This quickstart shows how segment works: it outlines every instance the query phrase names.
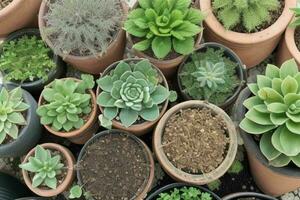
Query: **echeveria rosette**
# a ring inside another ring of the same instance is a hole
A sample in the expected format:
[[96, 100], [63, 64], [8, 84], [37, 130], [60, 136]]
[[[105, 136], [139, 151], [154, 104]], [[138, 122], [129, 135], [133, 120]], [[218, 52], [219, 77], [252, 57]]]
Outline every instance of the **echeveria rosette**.
[[160, 78], [158, 72], [153, 68], [151, 63], [147, 60], [143, 60], [133, 64], [122, 61], [108, 74], [98, 80], [97, 82], [102, 91], [97, 98], [97, 102], [104, 110], [103, 115], [98, 116], [102, 126], [109, 128], [111, 127], [113, 119], [118, 118], [125, 127], [129, 127], [137, 121], [139, 117], [147, 121], [155, 121], [159, 116], [160, 111], [159, 109], [159, 105], [166, 101], [169, 97], [170, 94], [169, 89], [158, 83]]
[[296, 62], [293, 60], [289, 60], [282, 65], [280, 69], [273, 65], [268, 65], [266, 69], [266, 75], [257, 75], [257, 83], [249, 84], [249, 88], [254, 95], [245, 101], [244, 105], [248, 110], [240, 126], [243, 130], [251, 134], [257, 134], [261, 135], [260, 144], [259, 143], [262, 154], [269, 160], [271, 166], [280, 167], [288, 165], [291, 161], [299, 167], [300, 167], [300, 74]]
[[130, 34], [141, 39], [142, 40], [132, 47], [139, 51], [145, 51], [151, 48], [155, 56], [160, 59], [164, 58], [174, 49], [178, 54], [186, 55], [190, 53], [194, 50], [195, 42], [195, 36], [203, 30], [200, 25], [204, 18], [204, 16], [199, 9], [191, 8], [191, 0], [138, 0], [139, 7], [130, 12], [124, 26], [126, 31]]

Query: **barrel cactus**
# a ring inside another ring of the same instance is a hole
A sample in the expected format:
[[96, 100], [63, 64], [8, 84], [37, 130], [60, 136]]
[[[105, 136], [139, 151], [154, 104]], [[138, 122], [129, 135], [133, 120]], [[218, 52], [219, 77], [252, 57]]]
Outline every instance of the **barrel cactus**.
[[300, 168], [300, 74], [296, 62], [292, 59], [283, 64], [280, 69], [273, 65], [268, 65], [266, 69], [266, 75], [257, 75], [257, 83], [253, 83], [248, 85], [253, 95], [244, 102], [244, 106], [249, 110], [240, 124], [240, 126], [243, 130], [251, 134], [261, 135], [259, 144], [261, 152], [269, 161], [270, 165], [277, 167], [282, 167], [288, 165], [291, 161]]

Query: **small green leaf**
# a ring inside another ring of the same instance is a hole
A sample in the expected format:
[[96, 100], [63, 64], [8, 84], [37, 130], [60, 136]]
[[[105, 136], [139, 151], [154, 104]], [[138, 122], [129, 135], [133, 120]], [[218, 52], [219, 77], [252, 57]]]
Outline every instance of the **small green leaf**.
[[126, 108], [122, 109], [121, 110], [119, 115], [122, 125], [123, 125], [128, 128], [129, 127], [133, 124], [135, 123], [138, 118], [138, 113], [136, 111], [129, 109], [124, 109]]
[[171, 51], [172, 43], [170, 37], [155, 37], [152, 42], [152, 49], [154, 53], [157, 58], [162, 59], [166, 57]]
[[155, 121], [159, 116], [159, 109], [157, 105], [154, 105], [150, 108], [141, 110], [140, 115], [144, 120], [149, 121]]
[[285, 95], [286, 95], [290, 93], [296, 93], [298, 90], [298, 84], [296, 80], [290, 76], [287, 76], [283, 81], [281, 86], [281, 90], [284, 96]]
[[133, 47], [135, 49], [139, 51], [145, 51], [150, 48], [152, 40], [148, 39], [147, 39], [145, 40], [144, 40], [140, 42], [134, 44]]
[[112, 128], [112, 120], [107, 119], [104, 115], [100, 114], [102, 115], [99, 115], [99, 119], [101, 126], [105, 128], [110, 129]]
[[273, 160], [278, 157], [281, 153], [277, 150], [274, 147], [271, 141], [272, 135], [272, 133], [267, 133], [263, 134], [260, 140], [260, 149], [264, 156], [269, 160]]
[[169, 91], [164, 87], [160, 85], [158, 85], [154, 92], [151, 94], [151, 98], [152, 98], [154, 104], [159, 104], [163, 103], [167, 99], [169, 95]]
[[297, 64], [294, 59], [291, 59], [283, 63], [280, 69], [280, 77], [281, 79], [285, 79], [288, 76], [294, 77], [298, 72], [298, 68]]
[[83, 192], [81, 187], [77, 185], [75, 185], [71, 188], [69, 197], [70, 199], [79, 198], [82, 196]]
[[282, 167], [286, 166], [290, 163], [291, 159], [287, 156], [283, 154], [282, 154], [276, 158], [268, 163], [271, 164], [269, 165], [276, 167]]
[[240, 124], [240, 128], [244, 130], [246, 132], [252, 134], [260, 134], [265, 133], [275, 128], [275, 126], [273, 125], [261, 125], [253, 122], [246, 118], [245, 119], [244, 118]]

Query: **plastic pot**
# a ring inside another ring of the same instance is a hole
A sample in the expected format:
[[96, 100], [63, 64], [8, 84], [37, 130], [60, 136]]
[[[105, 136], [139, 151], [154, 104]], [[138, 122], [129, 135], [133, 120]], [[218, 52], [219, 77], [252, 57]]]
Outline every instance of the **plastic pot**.
[[[223, 108], [221, 109], [227, 110], [230, 108], [237, 98], [240, 92], [243, 88], [245, 85], [247, 81], [247, 74], [245, 68], [245, 67], [239, 57], [232, 50], [225, 46], [224, 45], [212, 42], [208, 42], [210, 43], [205, 43], [195, 50], [197, 52], [204, 52], [209, 48], [213, 48], [211, 49], [218, 50], [223, 49], [224, 51], [224, 56], [228, 57], [230, 60], [238, 64], [236, 68], [236, 73], [239, 79], [241, 80], [239, 85], [235, 90], [231, 97], [230, 97], [223, 103], [217, 106]], [[190, 54], [189, 56], [185, 58], [181, 65], [179, 67], [177, 73], [177, 81], [179, 88], [181, 94], [184, 100], [195, 100], [183, 91], [183, 87], [181, 83], [180, 77], [179, 75], [187, 62], [191, 61], [191, 59]]]
[[52, 200], [50, 198], [38, 197], [26, 197], [17, 199], [15, 200]]
[[222, 198], [222, 200], [239, 200], [241, 198], [257, 198], [261, 200], [276, 200], [276, 198], [266, 195], [258, 193], [250, 192], [238, 192], [240, 193], [236, 193], [228, 195]]
[[[22, 83], [18, 82], [13, 82], [10, 84], [16, 84], [14, 85], [20, 86], [24, 89], [34, 94], [38, 94], [43, 90], [44, 86], [48, 84], [54, 80], [55, 79], [62, 77], [65, 73], [65, 64], [59, 56], [53, 54], [52, 50], [49, 54], [49, 55], [52, 59], [56, 65], [56, 67], [54, 70], [50, 71], [48, 75], [48, 80], [44, 81], [40, 79], [33, 81], [26, 82], [26, 81]], [[40, 39], [41, 39], [40, 33], [38, 29], [24, 29], [20, 30], [10, 34], [4, 41], [4, 42], [8, 42], [16, 40], [26, 35], [30, 37], [35, 36]]]

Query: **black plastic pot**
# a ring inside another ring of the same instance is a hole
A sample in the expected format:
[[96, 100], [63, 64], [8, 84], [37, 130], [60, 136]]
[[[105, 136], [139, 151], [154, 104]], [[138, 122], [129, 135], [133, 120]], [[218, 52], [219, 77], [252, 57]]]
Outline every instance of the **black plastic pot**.
[[204, 192], [210, 193], [213, 198], [213, 200], [221, 200], [221, 198], [216, 195], [216, 194], [205, 188], [201, 186], [191, 185], [184, 183], [172, 183], [174, 184], [170, 184], [159, 189], [147, 196], [146, 200], [156, 200], [159, 196], [160, 193], [168, 192], [174, 189], [175, 188], [181, 188], [186, 186], [189, 187], [194, 187], [199, 189]]
[[[247, 80], [247, 76], [245, 66], [237, 55], [237, 54], [227, 47], [221, 44], [216, 43], [212, 42], [208, 42], [210, 43], [206, 43], [199, 45], [201, 46], [194, 51], [199, 52], [204, 52], [209, 48], [215, 49], [216, 50], [223, 49], [224, 51], [224, 56], [228, 57], [231, 60], [236, 63], [238, 63], [238, 65], [236, 69], [236, 73], [241, 81], [239, 85], [235, 90], [234, 94], [223, 103], [217, 106], [223, 108], [221, 109], [227, 110], [231, 107], [237, 98], [240, 92], [244, 87], [246, 84]], [[182, 86], [179, 74], [180, 74], [182, 70], [186, 63], [190, 61], [191, 57], [189, 56], [188, 55], [179, 67], [177, 73], [177, 83], [181, 94], [184, 100], [200, 100], [198, 99], [194, 99], [183, 91], [183, 86]]]
[[[25, 118], [27, 122], [27, 125], [22, 128], [22, 130], [20, 130], [18, 138], [10, 143], [4, 144], [0, 144], [0, 157], [17, 157], [25, 155], [30, 150], [37, 144], [41, 136], [42, 132], [42, 127], [40, 123], [39, 118], [36, 113], [37, 105], [37, 103], [30, 93], [23, 89], [22, 88], [23, 94], [23, 98], [26, 103], [30, 106], [27, 111], [26, 117]], [[10, 90], [16, 87], [13, 85], [8, 84], [8, 85], [4, 86]], [[0, 90], [2, 89], [3, 85], [0, 85]]]
[[40, 197], [26, 197], [17, 199], [15, 200], [50, 200], [50, 198]]
[[239, 192], [241, 193], [236, 193], [228, 195], [222, 198], [222, 200], [238, 200], [240, 198], [259, 198], [261, 200], [277, 200], [276, 198], [266, 195], [258, 193], [250, 192]]
[[[44, 86], [51, 82], [55, 79], [61, 78], [65, 73], [65, 70], [66, 66], [62, 59], [58, 56], [53, 54], [52, 50], [50, 54], [49, 52], [49, 55], [53, 60], [57, 67], [48, 74], [48, 79], [45, 81], [41, 79], [39, 79], [34, 81], [22, 82], [24, 83], [17, 82], [13, 82], [11, 83], [19, 86], [19, 85], [24, 89], [34, 94], [38, 94], [43, 90]], [[35, 36], [41, 39], [40, 33], [39, 29], [24, 29], [17, 31], [10, 34], [4, 41], [4, 42], [8, 42], [19, 39], [20, 38], [26, 35], [30, 37]], [[1, 51], [0, 49], [0, 53], [1, 55]]]

